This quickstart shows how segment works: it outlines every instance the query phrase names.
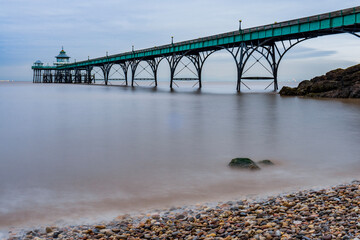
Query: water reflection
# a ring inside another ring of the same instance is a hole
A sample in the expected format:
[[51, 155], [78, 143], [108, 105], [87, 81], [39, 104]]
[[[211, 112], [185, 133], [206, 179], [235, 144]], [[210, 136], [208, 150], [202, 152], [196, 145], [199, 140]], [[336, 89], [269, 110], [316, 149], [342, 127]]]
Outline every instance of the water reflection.
[[[5, 229], [11, 225], [34, 224], [68, 218], [116, 215], [120, 213], [150, 207], [166, 207], [177, 204], [240, 198], [250, 194], [266, 194], [316, 185], [330, 185], [358, 177], [360, 150], [358, 146], [360, 138], [360, 102], [356, 100], [320, 100], [296, 98], [283, 98], [272, 93], [239, 94], [227, 89], [219, 89], [227, 94], [213, 94], [214, 89], [194, 93], [193, 89], [182, 92], [178, 90], [171, 92], [166, 88], [146, 88], [58, 85], [2, 84], [0, 88], [0, 163], [0, 226]], [[272, 168], [267, 168], [255, 173], [233, 171], [226, 166], [233, 157], [243, 156], [257, 160], [272, 159], [278, 164]]]

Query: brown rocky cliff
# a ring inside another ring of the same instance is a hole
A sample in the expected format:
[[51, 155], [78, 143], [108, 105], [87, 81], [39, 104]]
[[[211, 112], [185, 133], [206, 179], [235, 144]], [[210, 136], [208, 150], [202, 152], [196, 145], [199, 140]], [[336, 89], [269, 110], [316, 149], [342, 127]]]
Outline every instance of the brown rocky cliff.
[[301, 82], [296, 88], [284, 87], [281, 89], [280, 94], [282, 96], [303, 96], [314, 97], [337, 98], [360, 98], [360, 64], [344, 69], [339, 69], [333, 70], [329, 72], [324, 75], [316, 77], [310, 80], [306, 80]]

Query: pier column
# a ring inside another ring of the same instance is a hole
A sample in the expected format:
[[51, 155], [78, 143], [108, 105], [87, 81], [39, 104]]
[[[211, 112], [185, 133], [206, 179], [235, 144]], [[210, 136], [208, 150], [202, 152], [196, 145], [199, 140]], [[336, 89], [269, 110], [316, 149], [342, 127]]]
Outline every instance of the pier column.
[[126, 86], [128, 86], [128, 69], [131, 64], [131, 62], [129, 61], [121, 63], [119, 63], [119, 64], [122, 69], [124, 73], [124, 77]]
[[[277, 91], [278, 89], [278, 81], [277, 77], [278, 73], [278, 62], [276, 61], [275, 50], [275, 43], [271, 46], [272, 50], [272, 68], [274, 80], [274, 91]], [[280, 60], [279, 61], [280, 63]]]
[[134, 87], [134, 85], [136, 70], [140, 62], [140, 60], [134, 60], [130, 62], [131, 71], [132, 75], [131, 73], [132, 77], [131, 82], [131, 87]]
[[110, 70], [113, 64], [109, 63], [105, 63], [104, 65], [100, 67], [102, 70], [104, 77], [105, 85], [108, 85], [109, 75]]
[[176, 67], [177, 67], [181, 59], [184, 55], [178, 55], [174, 54], [171, 56], [166, 57], [167, 60], [169, 64], [170, 70], [170, 87], [171, 91], [173, 89], [173, 85], [175, 74]]

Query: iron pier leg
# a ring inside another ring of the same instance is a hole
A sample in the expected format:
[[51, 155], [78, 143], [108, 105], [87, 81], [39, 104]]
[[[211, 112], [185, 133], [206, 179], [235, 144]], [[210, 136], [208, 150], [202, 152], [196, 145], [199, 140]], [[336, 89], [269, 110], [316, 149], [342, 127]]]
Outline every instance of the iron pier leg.
[[237, 88], [236, 86], [237, 92], [240, 92], [241, 90], [241, 78], [242, 76], [241, 71], [239, 66], [237, 66]]
[[135, 72], [133, 70], [132, 72], [132, 76], [131, 83], [131, 87], [134, 87], [134, 81], [135, 75], [134, 77]]
[[158, 86], [157, 77], [157, 73], [155, 70], [154, 74], [155, 86], [156, 88]]
[[139, 66], [137, 65], [141, 62], [139, 60], [135, 60], [131, 62], [130, 63], [132, 75], [131, 83], [131, 87], [134, 87], [135, 76], [137, 67]]
[[174, 72], [172, 68], [171, 67], [170, 74], [170, 89], [173, 90], [173, 86]]
[[202, 88], [202, 84], [201, 73], [201, 69], [199, 69], [198, 72], [199, 86], [200, 90]]
[[275, 43], [273, 43], [272, 48], [272, 65], [274, 81], [274, 91], [276, 92], [278, 90], [278, 86], [277, 75], [278, 69], [275, 53]]
[[124, 63], [119, 63], [119, 64], [123, 71], [124, 75], [125, 83], [127, 87], [128, 85], [128, 69], [131, 64], [131, 62], [122, 62]]
[[128, 85], [128, 81], [127, 70], [126, 73], [124, 71], [125, 83], [127, 87]]

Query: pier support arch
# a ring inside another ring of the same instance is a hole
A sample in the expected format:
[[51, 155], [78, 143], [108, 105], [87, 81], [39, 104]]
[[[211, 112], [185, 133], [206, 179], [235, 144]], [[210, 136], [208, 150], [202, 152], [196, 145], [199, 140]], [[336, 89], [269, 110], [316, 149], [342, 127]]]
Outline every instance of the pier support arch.
[[[158, 86], [157, 75], [159, 65], [163, 58], [164, 57], [155, 57], [157, 58], [148, 59], [144, 59], [134, 60], [130, 62], [131, 74], [132, 72], [131, 86], [134, 87], [134, 84], [137, 84], [136, 81], [153, 81], [150, 85], [154, 84], [156, 88]], [[151, 77], [137, 77], [142, 73], [146, 73]], [[142, 66], [140, 63], [145, 61], [146, 65], [147, 66]], [[141, 70], [137, 72], [136, 72], [140, 66]]]
[[130, 62], [123, 62], [119, 63], [113, 63], [108, 71], [108, 75], [107, 73], [108, 79], [106, 80], [110, 81], [112, 80], [117, 81], [121, 81], [122, 83], [122, 85], [128, 85], [128, 68], [130, 64]]
[[[173, 89], [173, 84], [176, 84], [175, 81], [197, 81], [199, 85], [199, 88], [202, 88], [202, 69], [204, 65], [204, 63], [209, 56], [217, 50], [210, 50], [208, 51], [196, 52], [192, 52], [190, 51], [186, 52], [181, 55], [175, 55], [167, 56], [166, 58], [169, 64], [170, 68], [170, 88]], [[188, 66], [188, 64], [183, 64], [184, 66], [183, 67], [178, 73], [182, 71], [182, 70], [186, 68], [190, 70], [197, 77], [193, 78], [189, 77], [190, 78], [176, 78], [177, 72], [176, 74], [176, 70], [179, 65], [179, 64], [184, 57], [188, 58], [195, 68], [196, 73], [192, 71]]]
[[[279, 65], [284, 55], [293, 47], [299, 43], [310, 38], [305, 38], [291, 39], [287, 40], [273, 39], [262, 42], [259, 42], [250, 44], [246, 44], [243, 42], [237, 46], [233, 46], [225, 48], [233, 57], [235, 61], [237, 69], [237, 91], [240, 92], [242, 84], [250, 88], [241, 81], [245, 79], [252, 80], [265, 79], [273, 80], [265, 89], [269, 88], [273, 83], [274, 87], [274, 91], [278, 91], [278, 71]], [[252, 68], [256, 64], [260, 64], [266, 71], [270, 73], [271, 77], [258, 76], [250, 77], [245, 77], [244, 74]], [[251, 58], [255, 58], [255, 62], [248, 66], [248, 63]], [[259, 61], [264, 58], [268, 65], [268, 67], [264, 64]], [[259, 54], [261, 57], [254, 57], [255, 53]]]

